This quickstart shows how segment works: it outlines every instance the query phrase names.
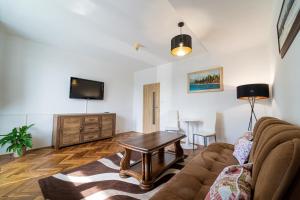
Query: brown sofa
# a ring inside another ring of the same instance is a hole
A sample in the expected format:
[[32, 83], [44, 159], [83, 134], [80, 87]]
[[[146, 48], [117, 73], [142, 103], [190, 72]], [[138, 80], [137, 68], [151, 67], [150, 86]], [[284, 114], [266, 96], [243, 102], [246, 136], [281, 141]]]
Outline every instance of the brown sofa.
[[[252, 182], [253, 199], [263, 200], [276, 199], [300, 199], [300, 129], [299, 127], [277, 119], [269, 117], [265, 117], [258, 120], [253, 131], [254, 135], [253, 144], [249, 160], [253, 163]], [[210, 145], [203, 151], [196, 156], [156, 194], [150, 200], [199, 200], [204, 199], [214, 181], [223, 168], [230, 165], [238, 164], [237, 160], [232, 155], [234, 146], [230, 144], [220, 143], [215, 143]]]

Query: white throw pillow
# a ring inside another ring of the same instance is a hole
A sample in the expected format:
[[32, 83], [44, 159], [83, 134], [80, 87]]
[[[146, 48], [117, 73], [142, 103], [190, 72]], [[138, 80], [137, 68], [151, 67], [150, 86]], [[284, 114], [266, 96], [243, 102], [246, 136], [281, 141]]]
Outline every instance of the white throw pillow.
[[234, 147], [234, 150], [233, 155], [238, 161], [240, 165], [242, 165], [248, 160], [249, 156], [252, 146], [253, 142], [247, 139], [247, 137], [240, 137]]

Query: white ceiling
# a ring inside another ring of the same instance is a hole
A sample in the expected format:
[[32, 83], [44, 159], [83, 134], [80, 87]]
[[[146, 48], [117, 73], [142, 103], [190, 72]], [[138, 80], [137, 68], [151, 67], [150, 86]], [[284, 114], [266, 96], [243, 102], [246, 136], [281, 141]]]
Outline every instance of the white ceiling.
[[[190, 56], [202, 54], [206, 52], [223, 52], [234, 51], [260, 44], [266, 41], [269, 33], [271, 22], [271, 16], [272, 0], [168, 0], [41, 0], [0, 0], [0, 21], [11, 31], [26, 38], [36, 41], [60, 47], [74, 50], [100, 57], [104, 55], [116, 60], [119, 55], [136, 61], [142, 68], [174, 61], [181, 58], [177, 58], [170, 55], [170, 39], [179, 33], [176, 23], [182, 20], [186, 22], [183, 32], [192, 35], [193, 41], [193, 51]], [[132, 46], [138, 42], [145, 46], [137, 52]]]
[[266, 42], [270, 36], [270, 34], [272, 23], [272, 12], [273, 0], [183, 0], [169, 0], [178, 13], [186, 22], [196, 36], [207, 48], [211, 52], [231, 52], [253, 47]]

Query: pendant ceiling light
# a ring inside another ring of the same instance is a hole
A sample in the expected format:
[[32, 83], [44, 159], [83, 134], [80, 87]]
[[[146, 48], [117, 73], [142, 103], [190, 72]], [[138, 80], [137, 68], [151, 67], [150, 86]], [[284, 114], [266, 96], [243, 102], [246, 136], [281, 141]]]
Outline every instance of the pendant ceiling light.
[[182, 27], [184, 26], [184, 22], [180, 22], [179, 21], [178, 26], [180, 29], [180, 35], [178, 35], [172, 38], [171, 43], [171, 54], [175, 56], [184, 56], [192, 52], [192, 40], [191, 36], [186, 34], [182, 34]]

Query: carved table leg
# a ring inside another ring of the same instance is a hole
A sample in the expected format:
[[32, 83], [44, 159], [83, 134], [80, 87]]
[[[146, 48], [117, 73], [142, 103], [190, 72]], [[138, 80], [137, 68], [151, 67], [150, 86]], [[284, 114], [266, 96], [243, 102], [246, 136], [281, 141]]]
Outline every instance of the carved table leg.
[[184, 153], [182, 148], [180, 144], [180, 140], [176, 142], [175, 143], [175, 147], [176, 159], [179, 161], [183, 161], [184, 159]]
[[142, 154], [142, 180], [140, 186], [141, 188], [146, 190], [151, 189], [153, 185], [152, 185], [153, 183], [151, 173], [152, 175], [152, 160], [151, 158], [152, 154], [150, 153], [146, 154]]
[[120, 177], [125, 178], [129, 177], [128, 176], [125, 171], [130, 168], [130, 162], [131, 154], [131, 150], [129, 149], [125, 149], [125, 153], [120, 163], [120, 174], [119, 172]]
[[158, 158], [160, 163], [164, 162], [164, 154], [165, 156], [164, 148], [160, 148], [162, 149], [159, 149], [158, 154]]

